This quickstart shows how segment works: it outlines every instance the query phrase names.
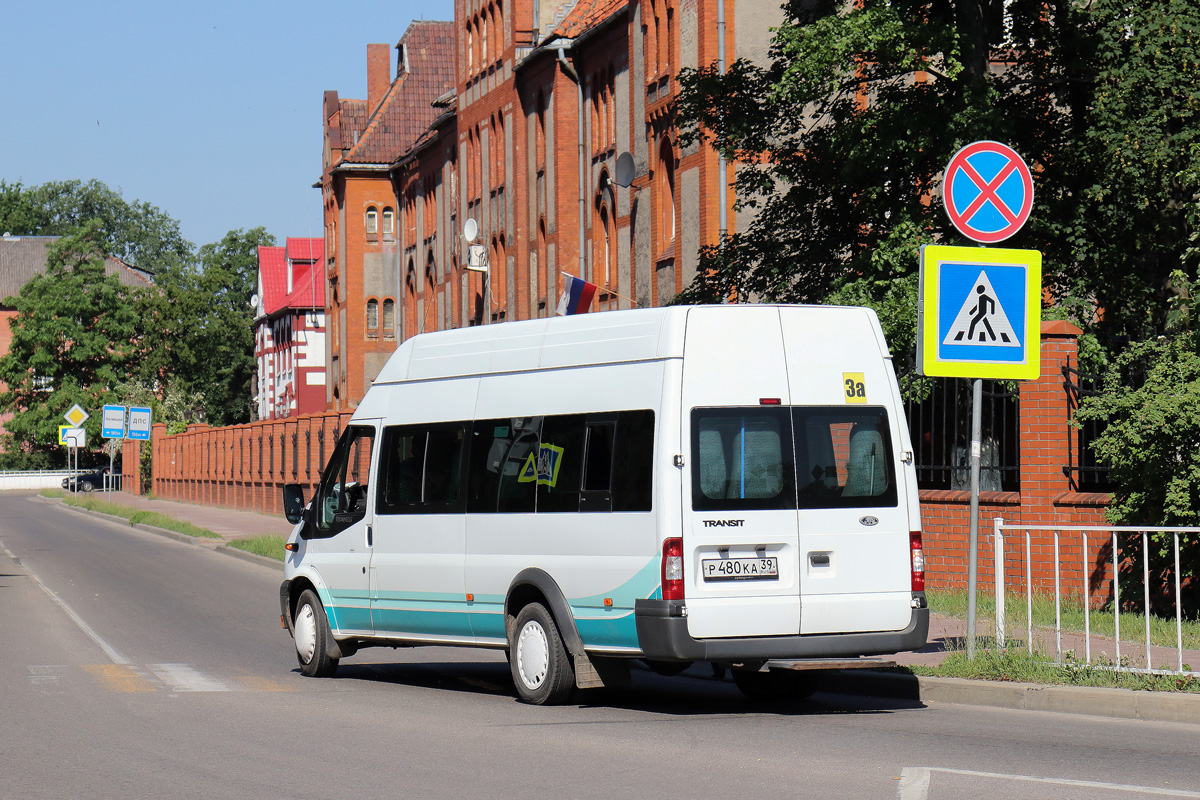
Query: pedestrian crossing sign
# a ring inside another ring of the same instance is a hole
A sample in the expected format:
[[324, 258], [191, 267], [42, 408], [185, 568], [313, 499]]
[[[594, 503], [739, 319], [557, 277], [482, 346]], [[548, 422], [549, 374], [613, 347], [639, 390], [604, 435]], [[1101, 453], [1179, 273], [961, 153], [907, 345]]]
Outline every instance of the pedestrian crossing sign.
[[1040, 375], [1041, 252], [1034, 250], [1023, 250], [929, 245], [921, 247], [918, 322], [918, 373], [931, 376], [1031, 380]]

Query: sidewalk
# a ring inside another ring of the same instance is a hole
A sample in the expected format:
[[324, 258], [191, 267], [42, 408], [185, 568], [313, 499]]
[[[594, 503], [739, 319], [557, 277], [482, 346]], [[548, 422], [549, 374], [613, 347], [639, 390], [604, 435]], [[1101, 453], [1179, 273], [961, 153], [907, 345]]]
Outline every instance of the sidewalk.
[[98, 499], [106, 500], [116, 504], [155, 512], [208, 529], [226, 542], [267, 534], [289, 535], [293, 526], [282, 517], [244, 511], [150, 498], [120, 491], [108, 492], [97, 492], [94, 496]]

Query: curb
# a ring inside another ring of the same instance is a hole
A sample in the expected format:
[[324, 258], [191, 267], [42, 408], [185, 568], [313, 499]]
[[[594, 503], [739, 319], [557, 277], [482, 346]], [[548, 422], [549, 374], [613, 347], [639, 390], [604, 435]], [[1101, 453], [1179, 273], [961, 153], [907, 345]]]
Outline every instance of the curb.
[[1034, 711], [1045, 711], [1148, 721], [1200, 724], [1200, 693], [1152, 692], [1113, 688], [1067, 686], [920, 676], [864, 670], [843, 670], [831, 675], [826, 689], [834, 693]]
[[212, 546], [208, 548], [212, 551], [263, 566], [271, 567], [282, 571], [284, 562], [232, 547], [221, 538], [195, 537], [143, 523], [132, 523], [126, 518], [70, 505], [54, 498], [46, 498], [35, 494], [34, 499], [40, 502], [57, 505], [61, 508], [77, 513], [108, 521], [116, 524], [172, 539], [178, 542], [196, 547]]

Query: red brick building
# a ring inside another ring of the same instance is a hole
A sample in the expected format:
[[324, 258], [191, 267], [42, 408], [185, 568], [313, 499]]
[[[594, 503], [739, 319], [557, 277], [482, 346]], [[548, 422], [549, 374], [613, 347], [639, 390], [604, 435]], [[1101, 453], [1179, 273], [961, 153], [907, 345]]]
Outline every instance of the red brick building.
[[[699, 250], [739, 224], [728, 185], [735, 173], [710, 150], [699, 147], [684, 151], [678, 146], [670, 110], [679, 69], [729, 61], [737, 57], [765, 58], [772, 23], [782, 17], [774, 0], [708, 0], [694, 5], [671, 0], [583, 0], [552, 8], [534, 0], [456, 0], [454, 22], [414, 22], [397, 46], [398, 75], [392, 78], [386, 46], [368, 45], [368, 99], [346, 100], [325, 92], [322, 190], [327, 248], [327, 307], [330, 312], [328, 409], [354, 408], [398, 341], [424, 331], [553, 315], [564, 273], [579, 275], [600, 286], [592, 311], [662, 305], [694, 278]], [[473, 219], [488, 268], [468, 270], [464, 227]], [[616, 184], [618, 158], [629, 159], [629, 186]]]
[[340, 99], [336, 91], [325, 91], [323, 107], [324, 133], [323, 164], [321, 182], [326, 248], [325, 307], [329, 312], [328, 369], [325, 403], [328, 408], [343, 409], [355, 406], [396, 345], [398, 291], [400, 282], [395, 189], [392, 183], [391, 166], [421, 137], [438, 114], [433, 101], [453, 88], [453, 26], [450, 22], [414, 21], [395, 48], [397, 69], [393, 78], [390, 46], [372, 43], [367, 49], [368, 95], [366, 100]]
[[258, 291], [255, 311], [256, 403], [258, 419], [279, 419], [324, 411], [326, 403], [326, 337], [324, 244], [321, 238], [288, 238], [284, 247], [258, 247]]
[[[455, 0], [456, 79], [454, 96], [443, 98], [440, 121], [395, 164], [403, 276], [400, 338], [423, 331], [553, 315], [565, 271], [585, 278], [600, 287], [592, 310], [653, 306], [667, 302], [694, 278], [700, 246], [718, 241], [722, 229], [735, 230], [738, 223], [729, 186], [734, 171], [707, 148], [679, 149], [670, 108], [680, 67], [701, 67], [742, 56], [763, 59], [770, 39], [769, 25], [782, 18], [777, 3], [757, 0], [680, 3], [675, 0], [584, 0], [551, 8], [533, 0]], [[462, 233], [467, 220], [475, 220], [488, 271], [469, 271]], [[631, 185], [617, 185], [617, 160], [627, 152], [632, 164]]]

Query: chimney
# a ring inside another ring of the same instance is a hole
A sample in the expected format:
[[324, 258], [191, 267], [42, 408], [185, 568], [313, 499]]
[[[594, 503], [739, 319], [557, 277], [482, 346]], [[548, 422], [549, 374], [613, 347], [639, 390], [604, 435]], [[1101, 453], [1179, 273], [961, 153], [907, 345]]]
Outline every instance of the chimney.
[[384, 97], [392, 81], [390, 63], [390, 45], [373, 43], [367, 45], [368, 53], [368, 96], [367, 111], [368, 115], [373, 114]]

